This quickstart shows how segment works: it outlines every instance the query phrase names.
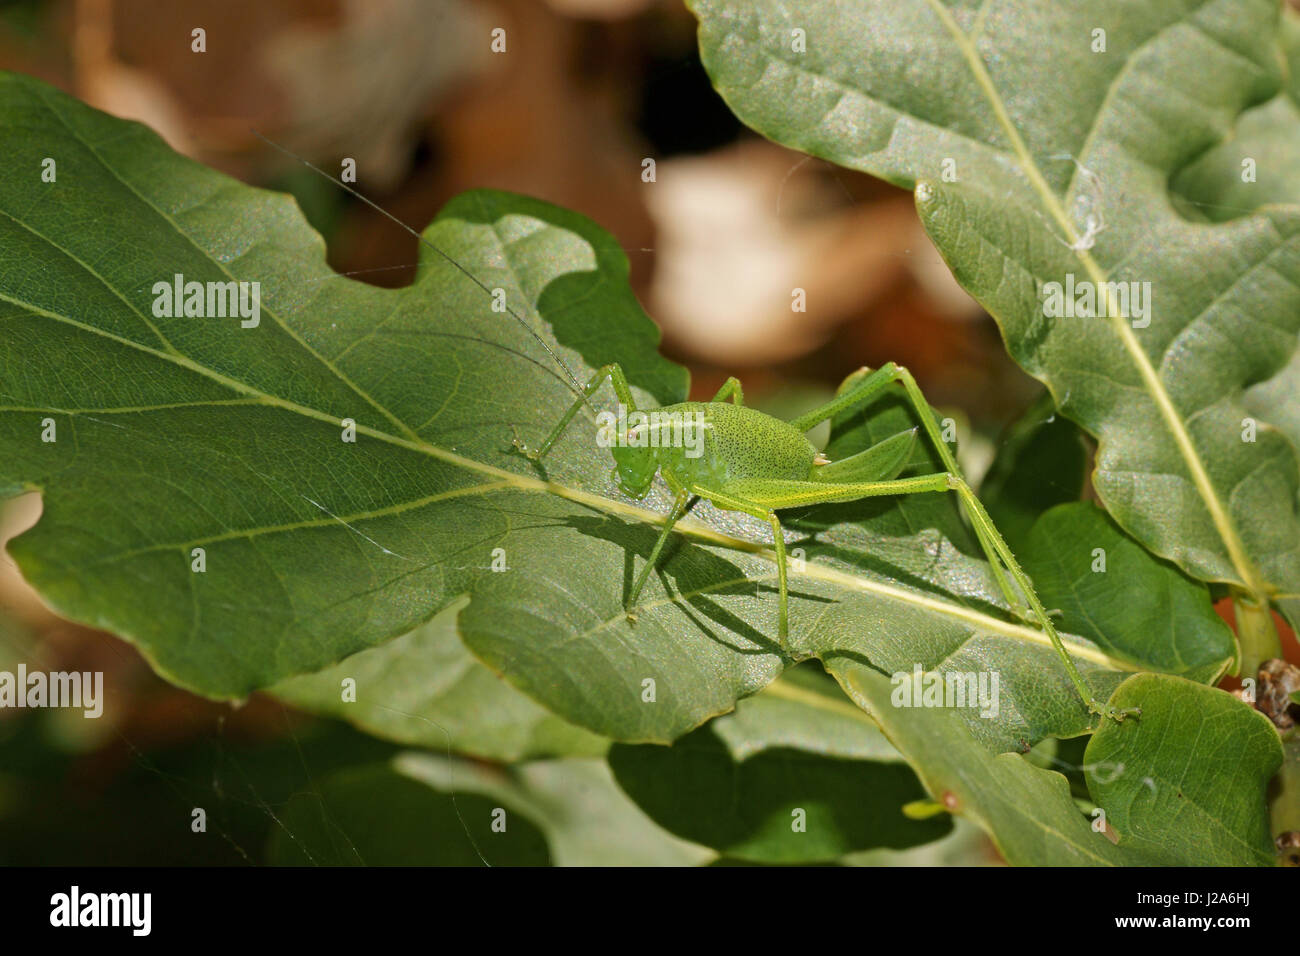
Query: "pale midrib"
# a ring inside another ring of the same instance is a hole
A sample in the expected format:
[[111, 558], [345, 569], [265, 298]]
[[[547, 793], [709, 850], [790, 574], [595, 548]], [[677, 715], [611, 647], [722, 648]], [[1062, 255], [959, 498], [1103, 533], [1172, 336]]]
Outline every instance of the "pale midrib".
[[470, 486], [465, 486], [380, 508], [352, 514], [273, 525], [262, 525], [247, 529], [238, 529], [189, 541], [152, 545], [147, 547], [116, 553], [104, 558], [103, 562], [117, 562], [160, 551], [183, 550], [225, 541], [246, 539], [269, 534], [285, 533], [299, 530], [352, 525], [357, 522], [395, 516], [434, 504], [472, 495], [482, 495], [510, 486], [504, 481], [493, 481]]
[[[215, 259], [204, 249], [165, 211], [152, 202], [131, 183], [122, 177], [112, 165], [106, 162], [94, 145], [87, 141], [69, 124], [60, 111], [42, 94], [42, 102], [68, 133], [91, 153], [105, 171], [120, 183], [145, 206], [161, 218], [198, 253], [233, 281], [239, 281], [222, 263]], [[385, 417], [395, 426], [413, 438], [418, 437], [404, 422], [357, 385], [332, 362], [318, 352], [281, 318], [275, 310], [267, 309], [266, 314], [300, 347], [361, 399]], [[45, 236], [32, 230], [33, 234], [43, 239], [56, 248], [60, 248]], [[170, 343], [155, 329], [160, 338], [170, 347]]]
[[[1112, 325], [1142, 378], [1148, 392], [1170, 432], [1233, 564], [1245, 585], [1259, 604], [1268, 604], [1268, 590], [1246, 552], [1233, 521], [1224, 508], [1185, 426], [1144, 350], [1122, 316], [1110, 315]], [[1078, 242], [1078, 234], [1052, 189], [1043, 177], [1006, 108], [978, 52], [939, 0], [926, 0], [953, 37], [1012, 146], [1021, 167], [1044, 206], [1072, 244]], [[1088, 250], [1076, 253], [1104, 301], [1098, 304], [1113, 312], [1107, 300], [1107, 275]]]
[[[547, 493], [608, 513], [619, 514], [645, 523], [662, 524], [664, 516], [650, 510], [540, 479], [528, 477], [466, 458], [423, 441], [411, 441], [357, 422], [357, 433], [440, 460], [466, 470], [491, 476], [521, 491]], [[970, 609], [816, 564], [806, 564], [803, 575], [851, 590], [870, 592], [967, 622], [982, 631], [1050, 647], [1050, 640], [1045, 634], [1020, 625], [1012, 624]], [[341, 422], [337, 417], [266, 393], [208, 368], [183, 355], [173, 355], [0, 293], [0, 299], [32, 312], [138, 350], [211, 379], [236, 392], [258, 399], [261, 403], [335, 426]], [[732, 550], [748, 552], [775, 563], [777, 557], [772, 549], [718, 532], [689, 518], [676, 524], [679, 531]], [[1116, 670], [1138, 670], [1131, 665], [1108, 656], [1094, 647], [1081, 645], [1063, 638], [1072, 654]]]
[[49, 406], [0, 406], [0, 412], [49, 413], [90, 416], [96, 414], [139, 414], [157, 411], [220, 407], [256, 406], [264, 403], [260, 399], [250, 397], [238, 399], [188, 401], [147, 405], [68, 408]]

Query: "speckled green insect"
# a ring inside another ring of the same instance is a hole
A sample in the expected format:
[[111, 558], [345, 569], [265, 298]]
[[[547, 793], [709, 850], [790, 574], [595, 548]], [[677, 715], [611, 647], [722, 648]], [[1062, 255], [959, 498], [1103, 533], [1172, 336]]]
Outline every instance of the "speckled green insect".
[[[614, 476], [622, 491], [637, 500], [646, 496], [659, 473], [674, 495], [674, 503], [650, 555], [629, 592], [625, 608], [634, 620], [634, 606], [674, 527], [700, 498], [721, 509], [748, 514], [768, 522], [772, 528], [779, 583], [778, 629], [782, 640], [788, 635], [788, 567], [778, 510], [885, 495], [953, 491], [960, 497], [1006, 601], [1018, 617], [1041, 628], [1048, 635], [1078, 692], [1093, 713], [1121, 719], [1129, 713], [1099, 701], [1079, 673], [1029, 580], [963, 476], [915, 380], [905, 368], [889, 362], [878, 370], [863, 373], [831, 401], [789, 422], [744, 406], [741, 382], [730, 377], [710, 402], [687, 402], [655, 410], [682, 420], [702, 422], [703, 438], [699, 455], [690, 456], [679, 442], [653, 446], [631, 442], [643, 424], [630, 428], [609, 447], [615, 461]], [[902, 478], [897, 477], [910, 458], [919, 428], [908, 429], [852, 456], [833, 462], [821, 455], [803, 433], [840, 413], [864, 406], [895, 385], [901, 385], [918, 420], [947, 470], [933, 474]], [[541, 461], [583, 406], [607, 378], [628, 414], [638, 411], [621, 367], [614, 363], [600, 369], [540, 446], [532, 451], [516, 438], [514, 445], [531, 460]], [[1011, 585], [1014, 579], [1029, 607]]]

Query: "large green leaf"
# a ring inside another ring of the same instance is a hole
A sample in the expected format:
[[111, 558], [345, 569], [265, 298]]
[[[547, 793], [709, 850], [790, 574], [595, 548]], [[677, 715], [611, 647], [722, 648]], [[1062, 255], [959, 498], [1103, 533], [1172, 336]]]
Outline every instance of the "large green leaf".
[[1051, 508], [1034, 523], [1021, 557], [1044, 604], [1061, 612], [1061, 625], [1070, 632], [1086, 636], [1109, 653], [1146, 662], [1155, 669], [1207, 682], [1220, 679], [1235, 656], [1233, 634], [1214, 609], [1206, 586], [1183, 575], [1177, 568], [1154, 558], [1124, 534], [1104, 512], [1091, 503], [1077, 502]]
[[[1284, 15], [1282, 37], [1291, 79], [1275, 98], [1242, 114], [1231, 139], [1214, 148], [1180, 173], [1172, 183], [1176, 198], [1190, 214], [1217, 221], [1230, 220], [1269, 204], [1300, 203], [1300, 15], [1289, 9]], [[1279, 373], [1250, 387], [1244, 394], [1246, 413], [1279, 429], [1300, 449], [1300, 350]], [[1300, 620], [1300, 592], [1279, 595], [1277, 602], [1293, 623]], [[1243, 176], [1243, 161], [1254, 160], [1254, 182], [1246, 182]]]
[[734, 713], [716, 719], [670, 746], [615, 744], [608, 759], [620, 785], [654, 819], [674, 833], [713, 847], [734, 859], [786, 863], [834, 860], [851, 852], [880, 847], [904, 848], [942, 837], [950, 827], [942, 816], [913, 821], [904, 814], [903, 806], [925, 796], [912, 771], [861, 709], [850, 703], [830, 679], [806, 666], [792, 669], [758, 695], [741, 702]]
[[440, 792], [384, 763], [340, 771], [320, 781], [314, 792], [295, 794], [281, 813], [281, 826], [273, 831], [266, 855], [272, 864], [297, 866], [312, 865], [454, 866], [485, 865], [539, 866], [552, 863], [546, 838], [534, 818], [478, 792]]
[[[1227, 582], [1257, 604], [1300, 595], [1299, 469], [1293, 444], [1271, 427], [1243, 442], [1244, 389], [1277, 373], [1295, 353], [1300, 322], [1300, 207], [1277, 204], [1217, 226], [1182, 218], [1170, 203], [1169, 178], [1225, 137], [1244, 110], [1276, 94], [1285, 76], [1278, 35], [1279, 0], [1157, 0], [1140, 4], [1109, 0], [1083, 5], [1046, 0], [993, 0], [980, 4], [935, 0], [866, 0], [862, 3], [695, 0], [703, 59], [717, 87], [745, 122], [780, 142], [915, 188], [922, 221], [959, 280], [998, 320], [1013, 358], [1048, 386], [1059, 409], [1100, 439], [1094, 483], [1109, 512], [1144, 545], [1202, 580]], [[1108, 282], [1151, 283], [1147, 324], [1114, 317], [1054, 319], [1045, 317], [1045, 286], [1071, 276], [1100, 288]], [[1093, 51], [1104, 28], [1106, 52]]]
[[316, 793], [289, 801], [283, 825], [275, 831], [268, 851], [271, 862], [286, 864], [528, 865], [549, 862], [562, 866], [679, 866], [706, 863], [715, 856], [710, 850], [674, 837], [656, 825], [619, 791], [603, 761], [577, 758], [531, 762], [509, 768], [496, 768], [415, 751], [403, 753], [386, 763], [338, 771], [319, 782]]
[[1087, 482], [1088, 449], [1077, 426], [1057, 413], [1049, 395], [1044, 395], [1009, 428], [994, 460], [980, 486], [980, 496], [990, 516], [1013, 551], [1021, 556], [1023, 545], [1038, 518], [1053, 505], [1080, 500]]
[[1073, 800], [1064, 775], [1035, 767], [1016, 752], [994, 752], [971, 735], [954, 710], [941, 708], [900, 709], [892, 706], [893, 687], [890, 680], [870, 667], [848, 658], [831, 660], [828, 665], [850, 696], [874, 717], [893, 744], [912, 762], [931, 795], [951, 812], [969, 818], [989, 832], [1007, 862], [1020, 865], [1121, 865], [1127, 861], [1103, 835], [1093, 831]]
[[[249, 189], [176, 155], [146, 128], [108, 117], [26, 77], [0, 76], [0, 138], [10, 175], [0, 190], [0, 450], [0, 491], [40, 489], [46, 505], [41, 522], [9, 546], [25, 574], [56, 610], [130, 638], [173, 681], [212, 696], [237, 696], [409, 631], [491, 571], [493, 547], [505, 545], [510, 566], [528, 565], [527, 548], [513, 544], [546, 510], [528, 516], [530, 503], [552, 491], [603, 504], [608, 464], [588, 454], [564, 461], [563, 484], [548, 485], [509, 449], [512, 426], [533, 433], [558, 416], [570, 397], [559, 370], [532, 337], [545, 320], [571, 348], [554, 345], [574, 364], [622, 361], [642, 397], [670, 401], [684, 394], [686, 374], [654, 355], [657, 334], [626, 286], [627, 260], [610, 237], [583, 218], [522, 197], [476, 192], [451, 203], [428, 237], [531, 317], [533, 332], [492, 308], [493, 296], [428, 247], [412, 287], [385, 291], [339, 277], [325, 266], [323, 244], [288, 197]], [[152, 287], [176, 273], [201, 281], [260, 281], [262, 314], [257, 328], [242, 328], [238, 320], [154, 316]], [[41, 183], [42, 158], [57, 160], [57, 182]], [[342, 420], [357, 421], [357, 442], [342, 442]], [[191, 572], [195, 547], [206, 549], [206, 572]], [[57, 442], [40, 440], [47, 417], [57, 423]], [[597, 515], [590, 505], [573, 503], [572, 515]]]
[[[15, 169], [40, 170], [42, 156], [59, 158], [57, 183], [15, 175], [0, 186], [0, 225], [10, 266], [3, 273], [2, 484], [44, 492], [43, 520], [10, 546], [26, 575], [60, 613], [111, 629], [134, 641], [168, 678], [203, 693], [231, 697], [328, 664], [414, 629], [463, 593], [474, 598], [460, 617], [461, 633], [476, 655], [562, 718], [622, 740], [672, 740], [767, 684], [789, 661], [848, 646], [894, 670], [945, 657], [965, 646], [999, 657], [1033, 692], [1033, 707], [1013, 710], [1000, 738], [1081, 731], [1089, 718], [1039, 631], [1006, 621], [985, 564], [950, 546], [938, 531], [896, 525], [878, 501], [809, 532], [807, 567], [795, 577], [791, 642], [777, 643], [772, 559], [762, 522], [701, 507], [648, 590], [635, 627], [621, 611], [631, 568], [650, 551], [663, 499], [635, 505], [615, 492], [589, 422], [569, 431], [542, 473], [508, 449], [515, 431], [534, 444], [573, 398], [543, 339], [581, 375], [614, 358], [626, 365], [641, 401], [679, 398], [685, 376], [653, 355], [655, 332], [626, 287], [626, 262], [613, 239], [576, 215], [521, 197], [474, 192], [450, 204], [426, 235], [530, 321], [529, 330], [497, 310], [485, 289], [427, 246], [411, 288], [378, 290], [336, 276], [324, 266], [322, 245], [288, 199], [251, 190], [176, 156], [146, 129], [107, 117], [25, 77], [0, 79], [1, 138]], [[191, 278], [261, 281], [262, 323], [153, 316], [152, 284], [178, 271]], [[1088, 668], [1106, 670], [1114, 663], [1082, 641], [1074, 644]], [[61, 429], [55, 444], [39, 440], [46, 417]], [[356, 443], [340, 440], [344, 418], [358, 422]], [[192, 572], [192, 548], [206, 548], [206, 571]], [[89, 219], [113, 223], [112, 233], [81, 227]]]

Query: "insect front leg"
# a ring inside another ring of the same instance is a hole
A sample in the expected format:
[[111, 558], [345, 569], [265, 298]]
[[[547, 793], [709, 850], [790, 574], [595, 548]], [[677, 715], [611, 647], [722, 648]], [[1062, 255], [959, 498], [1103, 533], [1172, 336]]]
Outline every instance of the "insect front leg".
[[870, 373], [846, 391], [824, 404], [791, 421], [791, 425], [801, 431], [806, 431], [840, 413], [866, 404], [875, 396], [895, 381], [898, 366], [891, 362]]
[[609, 379], [619, 401], [630, 413], [636, 409], [629, 385], [620, 366], [616, 363], [601, 367], [587, 384], [583, 391], [570, 407], [536, 451], [530, 450], [517, 436], [511, 444], [531, 460], [540, 461], [548, 452], [573, 419], [580, 407], [588, 401], [605, 379]]

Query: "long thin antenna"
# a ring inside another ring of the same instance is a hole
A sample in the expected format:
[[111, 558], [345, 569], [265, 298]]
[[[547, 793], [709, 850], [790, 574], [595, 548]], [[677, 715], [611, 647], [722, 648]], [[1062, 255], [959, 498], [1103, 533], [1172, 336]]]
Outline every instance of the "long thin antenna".
[[[454, 258], [407, 224], [358, 191], [289, 149], [271, 140], [256, 130], [249, 128], [254, 135], [277, 150], [293, 158], [358, 199], [403, 229], [473, 282], [491, 298], [494, 294], [489, 287]], [[584, 390], [576, 375], [533, 327], [508, 304], [504, 303], [507, 311], [542, 347], [567, 375], [574, 391], [591, 407]]]

